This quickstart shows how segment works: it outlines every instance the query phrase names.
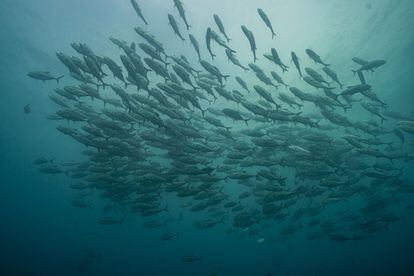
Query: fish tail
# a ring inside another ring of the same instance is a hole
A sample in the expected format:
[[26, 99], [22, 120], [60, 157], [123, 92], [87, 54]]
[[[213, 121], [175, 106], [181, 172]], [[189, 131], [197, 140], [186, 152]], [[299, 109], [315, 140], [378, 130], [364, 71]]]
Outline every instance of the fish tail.
[[58, 84], [59, 82], [59, 80], [65, 76], [63, 75], [60, 76], [55, 78], [57, 82]]

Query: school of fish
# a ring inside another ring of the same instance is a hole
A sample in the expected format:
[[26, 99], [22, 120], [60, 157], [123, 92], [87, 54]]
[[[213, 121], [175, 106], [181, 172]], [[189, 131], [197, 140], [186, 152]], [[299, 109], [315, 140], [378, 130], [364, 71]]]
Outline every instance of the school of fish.
[[[236, 45], [231, 45], [231, 35], [226, 32], [224, 21], [216, 13], [211, 17], [216, 26], [207, 27], [204, 44], [192, 34], [181, 0], [172, 2], [178, 13], [166, 15], [173, 32], [185, 43], [192, 43], [199, 62], [192, 65], [184, 55], [174, 55], [148, 29], [151, 25], [137, 1], [131, 0], [132, 7], [145, 26], [134, 28], [139, 43], [131, 43], [114, 36], [108, 39], [120, 51], [120, 56], [110, 57], [96, 53], [85, 43], [70, 43], [76, 55], [57, 52], [56, 57], [67, 67], [72, 84], [56, 88], [49, 96], [59, 109], [47, 118], [56, 122], [58, 131], [84, 145], [83, 161], [58, 163], [43, 157], [34, 161], [39, 171], [48, 174], [65, 174], [72, 179], [70, 187], [78, 192], [71, 205], [88, 209], [92, 204], [90, 198], [96, 195], [106, 203], [97, 222], [102, 225], [122, 224], [134, 215], [145, 217], [143, 227], [168, 229], [169, 224], [187, 222], [186, 214], [195, 213], [198, 219], [191, 222], [194, 228], [202, 230], [223, 224], [227, 233], [244, 237], [255, 236], [258, 243], [286, 240], [296, 232], [303, 232], [308, 240], [327, 239], [337, 242], [363, 240], [405, 218], [401, 210], [414, 210], [414, 202], [409, 200], [414, 191], [414, 187], [406, 177], [405, 168], [413, 159], [414, 114], [402, 114], [391, 110], [376, 92], [376, 85], [367, 83], [366, 76], [386, 66], [385, 60], [365, 60], [354, 57], [354, 83], [343, 83], [333, 67], [316, 50], [307, 48], [300, 52], [290, 52], [291, 62], [282, 61], [277, 49], [271, 47], [264, 53], [258, 53], [254, 31], [243, 25], [239, 28], [252, 53], [251, 63], [244, 64], [238, 59]], [[44, 71], [28, 72], [30, 78], [60, 83], [63, 76]], [[256, 15], [262, 20], [272, 39], [278, 39], [277, 30], [264, 10], [259, 8]], [[234, 72], [224, 72], [216, 66], [214, 58], [222, 53], [235, 67]], [[180, 233], [166, 230], [160, 237], [161, 242], [179, 238]], [[202, 261], [202, 256], [186, 255], [180, 259], [184, 262]], [[180, 216], [174, 219], [165, 219], [175, 204]], [[268, 72], [259, 66], [259, 62], [274, 64], [274, 70]], [[291, 84], [284, 79], [284, 74], [293, 74], [299, 79]], [[310, 59], [314, 67], [302, 67], [300, 59]], [[200, 55], [203, 44], [210, 56]], [[352, 116], [357, 112], [371, 116]], [[30, 113], [30, 105], [26, 105], [25, 112]]]

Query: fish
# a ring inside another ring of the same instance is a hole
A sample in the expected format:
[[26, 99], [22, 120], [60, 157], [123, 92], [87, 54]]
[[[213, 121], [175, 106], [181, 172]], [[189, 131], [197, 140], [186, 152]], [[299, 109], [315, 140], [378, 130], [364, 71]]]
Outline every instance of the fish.
[[317, 72], [314, 69], [307, 67], [306, 66], [305, 70], [308, 75], [316, 81], [320, 83], [324, 83], [328, 85], [330, 84]]
[[227, 49], [226, 48], [225, 52], [229, 60], [235, 65], [241, 68], [245, 71], [247, 71], [250, 69], [246, 67], [241, 64], [240, 62], [231, 50]]
[[354, 76], [356, 72], [357, 73], [364, 71], [368, 71], [375, 72], [375, 68], [376, 69], [386, 64], [386, 61], [384, 60], [373, 60], [375, 61], [371, 61], [364, 64], [358, 69], [354, 70], [350, 70], [354, 73]]
[[330, 65], [325, 63], [321, 60], [321, 59], [319, 55], [314, 52], [313, 50], [308, 48], [308, 49], [305, 50], [305, 51], [309, 57], [311, 59], [316, 63], [322, 64], [323, 66], [327, 67]]
[[27, 74], [27, 75], [32, 78], [35, 79], [40, 80], [44, 82], [50, 80], [56, 80], [57, 83], [59, 83], [59, 80], [64, 77], [64, 75], [58, 76], [57, 77], [52, 75], [51, 74], [49, 71], [32, 71]]
[[211, 28], [207, 28], [206, 35], [205, 40], [206, 38], [206, 42], [207, 48], [211, 56], [212, 60], [214, 60], [214, 57], [217, 55], [213, 54], [213, 53], [211, 49], [211, 41], [212, 37], [211, 32], [212, 32]]
[[131, 3], [136, 13], [141, 20], [142, 18], [142, 21], [146, 24], [144, 25], [148, 25], [148, 24], [147, 20], [144, 17], [141, 9], [136, 1], [137, 0], [131, 0]]
[[224, 25], [223, 24], [220, 18], [217, 14], [213, 14], [214, 20], [219, 30], [224, 36], [226, 39], [228, 44], [231, 40], [227, 35], [225, 31]]
[[170, 240], [179, 236], [179, 233], [165, 232], [167, 233], [163, 233], [160, 237], [160, 240], [163, 241], [165, 241]]
[[272, 35], [272, 40], [276, 35], [273, 29], [271, 22], [266, 14], [263, 10], [264, 9], [258, 8], [257, 10], [259, 15], [266, 25], [270, 30]]
[[27, 114], [31, 113], [31, 105], [30, 104], [26, 104], [23, 108], [24, 113]]
[[249, 119], [245, 118], [242, 117], [239, 112], [233, 109], [228, 108], [224, 108], [222, 111], [225, 115], [236, 121], [239, 120], [244, 121], [247, 126], [248, 124]]
[[295, 52], [292, 51], [291, 54], [291, 58], [292, 58], [291, 60], [294, 64], [299, 74], [300, 78], [302, 78], [302, 75], [300, 67], [299, 60]]
[[245, 89], [249, 94], [250, 92], [250, 91], [247, 86], [246, 82], [241, 78], [237, 76], [235, 78], [238, 83], [239, 83], [241, 87]]
[[[344, 88], [343, 87], [343, 86], [339, 80], [337, 74], [329, 67], [323, 67], [322, 70], [334, 81], [339, 85], [340, 89]], [[362, 81], [361, 81], [362, 83], [364, 82]]]
[[174, 0], [174, 7], [177, 8], [178, 11], [180, 16], [184, 22], [188, 31], [191, 26], [187, 23], [187, 21], [185, 13], [184, 6], [181, 0]]
[[281, 68], [283, 72], [287, 71], [288, 66], [285, 65], [281, 60], [275, 48], [271, 48], [271, 54], [264, 54], [264, 56], [268, 59], [273, 62]]
[[194, 48], [197, 54], [199, 62], [201, 60], [200, 51], [199, 45], [195, 37], [191, 34], [189, 34], [189, 37], [190, 41]]
[[45, 157], [41, 157], [36, 159], [33, 161], [33, 164], [38, 165], [46, 164], [47, 163], [52, 163], [53, 165], [53, 163], [56, 158], [46, 159]]
[[169, 23], [173, 30], [176, 35], [183, 41], [185, 41], [185, 40], [181, 34], [177, 23], [174, 17], [172, 16], [174, 15], [168, 14], [168, 17]]
[[242, 25], [241, 24], [241, 28], [244, 34], [248, 40], [250, 45], [251, 50], [253, 54], [253, 62], [256, 62], [257, 58], [258, 59], [256, 55], [256, 51], [257, 49], [255, 39], [253, 34], [246, 26]]
[[57, 165], [51, 164], [42, 164], [38, 169], [38, 171], [47, 174], [52, 174], [52, 175], [64, 173], [67, 174], [67, 170], [66, 172], [58, 167]]
[[180, 260], [181, 260], [181, 262], [191, 263], [194, 262], [198, 261], [203, 262], [203, 258], [202, 256], [198, 256], [191, 254], [190, 255], [186, 255], [182, 256]]

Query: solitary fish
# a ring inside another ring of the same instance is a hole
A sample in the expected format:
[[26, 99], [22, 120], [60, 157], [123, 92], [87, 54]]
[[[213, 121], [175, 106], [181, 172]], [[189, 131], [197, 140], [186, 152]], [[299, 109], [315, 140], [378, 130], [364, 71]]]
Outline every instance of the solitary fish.
[[31, 108], [30, 104], [26, 104], [28, 105], [25, 105], [23, 109], [25, 114], [29, 114], [31, 112]]
[[27, 75], [32, 78], [44, 81], [52, 80], [56, 80], [58, 84], [61, 78], [63, 78], [63, 75], [61, 76], [56, 77], [51, 75], [49, 71], [31, 71], [33, 72], [29, 72]]

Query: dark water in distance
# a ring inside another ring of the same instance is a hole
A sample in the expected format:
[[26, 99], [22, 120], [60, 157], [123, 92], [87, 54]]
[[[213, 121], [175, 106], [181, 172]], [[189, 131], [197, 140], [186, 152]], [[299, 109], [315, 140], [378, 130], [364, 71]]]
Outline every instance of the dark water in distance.
[[[169, 213], [162, 213], [157, 219], [177, 220], [183, 212], [183, 221], [169, 223], [167, 227], [148, 229], [141, 227], [147, 219], [131, 213], [122, 224], [104, 226], [96, 223], [102, 216], [101, 211], [105, 204], [96, 192], [90, 198], [91, 208], [74, 208], [71, 203], [77, 191], [69, 188], [73, 180], [64, 174], [52, 175], [40, 173], [32, 161], [42, 156], [55, 159], [57, 163], [71, 161], [86, 161], [80, 153], [86, 147], [55, 130], [58, 122], [47, 120], [46, 116], [58, 110], [48, 97], [57, 85], [55, 81], [43, 82], [26, 77], [28, 71], [43, 70], [65, 75], [59, 85], [72, 84], [67, 70], [55, 56], [57, 50], [75, 55], [70, 42], [85, 42], [97, 52], [119, 59], [120, 50], [108, 41], [107, 37], [114, 35], [130, 42], [139, 40], [132, 27], [143, 25], [134, 12], [129, 0], [1, 0], [0, 5], [0, 157], [0, 275], [414, 275], [414, 231], [413, 214], [405, 207], [414, 201], [410, 192], [397, 200], [402, 201], [392, 207], [393, 213], [402, 219], [364, 240], [336, 242], [326, 239], [308, 240], [306, 226], [287, 238], [270, 243], [268, 239], [278, 236], [280, 228], [276, 222], [254, 236], [225, 233], [230, 224], [220, 224], [205, 230], [195, 229], [192, 223], [206, 215], [179, 208], [180, 202], [170, 194], [165, 195], [165, 201], [170, 203]], [[334, 68], [345, 84], [353, 84], [357, 81], [350, 69], [357, 67], [350, 59], [357, 56], [368, 60], [383, 59], [388, 63], [373, 74], [368, 72], [366, 77], [381, 99], [395, 111], [413, 116], [414, 60], [414, 2], [409, 0], [343, 1], [313, 0], [207, 1], [183, 0], [191, 31], [199, 40], [202, 58], [212, 63], [205, 46], [205, 30], [209, 25], [218, 32], [212, 14], [219, 13], [241, 62], [246, 65], [252, 61], [249, 44], [240, 29], [242, 23], [255, 33], [260, 65], [270, 70], [262, 54], [274, 46], [292, 72], [284, 80], [290, 84], [298, 81], [294, 66], [290, 61], [290, 50], [298, 53], [303, 66], [313, 66], [303, 49], [313, 48]], [[147, 29], [159, 39], [170, 53], [184, 54], [191, 63], [198, 65], [195, 53], [188, 40], [184, 43], [174, 35], [168, 23], [167, 13], [173, 14], [179, 23], [181, 32], [188, 36], [172, 0], [138, 1], [149, 23]], [[241, 74], [241, 70], [228, 62], [225, 54], [214, 44], [214, 52], [219, 56], [214, 63], [221, 71], [232, 75]], [[278, 36], [271, 41], [270, 33], [256, 13], [258, 6], [267, 12]], [[411, 184], [414, 178], [413, 161], [404, 163], [404, 178]], [[413, 134], [405, 133], [405, 152], [413, 155]], [[180, 262], [181, 257], [189, 254], [201, 255], [204, 260], [191, 263]], [[179, 232], [179, 237], [166, 242], [160, 241], [159, 236], [167, 231]], [[230, 184], [228, 192], [236, 194], [245, 188]], [[336, 217], [329, 205], [323, 216]], [[246, 75], [245, 82], [259, 82], [253, 75]], [[349, 116], [372, 118], [362, 111]], [[221, 98], [215, 105], [223, 108], [228, 103]], [[30, 103], [31, 113], [25, 114], [22, 107]], [[305, 110], [310, 112], [317, 108], [310, 104]], [[349, 199], [347, 206], [359, 203]], [[244, 127], [242, 122], [235, 125], [235, 129]]]

